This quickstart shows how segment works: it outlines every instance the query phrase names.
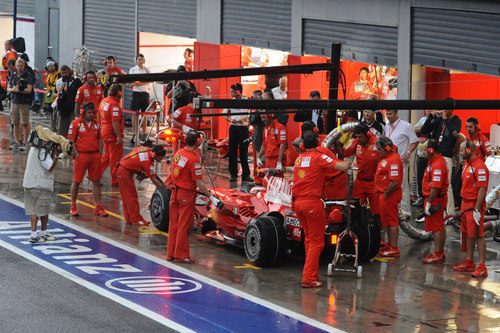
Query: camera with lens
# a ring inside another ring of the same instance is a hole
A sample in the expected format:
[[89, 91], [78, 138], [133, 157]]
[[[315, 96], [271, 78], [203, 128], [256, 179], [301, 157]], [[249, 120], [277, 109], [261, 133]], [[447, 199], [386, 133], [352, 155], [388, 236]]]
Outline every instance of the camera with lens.
[[[29, 135], [28, 137], [28, 141], [31, 145], [32, 147], [46, 150], [48, 154], [46, 154], [52, 156], [52, 154], [60, 145], [59, 143], [52, 141], [47, 141], [40, 138], [36, 130], [32, 130]], [[69, 147], [68, 154], [71, 155], [72, 153], [73, 148], [73, 144], [71, 143]]]
[[28, 85], [26, 80], [24, 79], [20, 79], [19, 84], [18, 82], [18, 87], [19, 91], [24, 91], [27, 87]]

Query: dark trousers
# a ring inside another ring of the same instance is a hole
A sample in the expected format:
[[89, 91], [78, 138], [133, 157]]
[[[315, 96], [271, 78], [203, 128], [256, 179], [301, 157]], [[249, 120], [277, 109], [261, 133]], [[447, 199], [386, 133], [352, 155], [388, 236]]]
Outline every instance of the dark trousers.
[[232, 178], [237, 178], [238, 172], [238, 148], [239, 152], [240, 162], [242, 169], [242, 178], [247, 178], [250, 174], [248, 163], [248, 144], [243, 141], [249, 138], [249, 129], [245, 126], [237, 126], [231, 125], [229, 129], [229, 150], [228, 154], [229, 158], [229, 171]]
[[416, 159], [417, 176], [418, 194], [421, 198], [423, 196], [422, 191], [422, 184], [423, 178], [428, 161], [425, 157], [417, 156]]

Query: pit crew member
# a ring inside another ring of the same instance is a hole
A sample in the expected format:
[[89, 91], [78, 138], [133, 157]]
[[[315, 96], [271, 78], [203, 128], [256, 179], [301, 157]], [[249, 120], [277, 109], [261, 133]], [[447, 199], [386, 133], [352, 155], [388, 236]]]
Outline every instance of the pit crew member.
[[149, 178], [156, 187], [164, 187], [164, 184], [159, 179], [155, 172], [155, 162], [161, 162], [167, 153], [164, 148], [160, 146], [155, 146], [151, 149], [147, 147], [139, 146], [130, 153], [122, 158], [119, 163], [116, 170], [116, 176], [119, 182], [119, 188], [122, 201], [122, 208], [124, 215], [126, 224], [130, 224], [146, 226], [150, 223], [143, 218], [140, 213], [138, 198], [133, 176], [137, 174], [137, 179], [141, 181], [145, 178]]
[[70, 216], [79, 216], [77, 208], [77, 200], [79, 188], [86, 172], [88, 172], [88, 177], [92, 184], [92, 192], [95, 204], [94, 215], [103, 216], [108, 215], [101, 205], [101, 191], [100, 187], [101, 169], [100, 162], [103, 146], [100, 127], [95, 118], [95, 108], [93, 103], [89, 102], [84, 104], [82, 115], [71, 122], [68, 132], [68, 139], [74, 143], [72, 155], [74, 160], [73, 180], [71, 188], [71, 199]]
[[398, 206], [402, 198], [403, 164], [401, 159], [396, 151], [397, 149], [389, 138], [385, 137], [380, 137], [376, 143], [376, 147], [382, 158], [377, 167], [374, 178], [375, 186], [379, 194], [379, 206], [380, 218], [382, 226], [385, 230], [388, 237], [388, 241], [386, 246], [381, 248], [379, 255], [387, 257], [400, 257], [400, 252], [398, 246], [399, 227], [398, 212]]
[[215, 206], [221, 208], [222, 204], [220, 200], [209, 192], [202, 179], [202, 174], [200, 154], [197, 148], [201, 142], [200, 134], [194, 131], [190, 131], [186, 137], [186, 146], [178, 151], [174, 156], [171, 163], [171, 176], [173, 187], [170, 201], [169, 232], [169, 236], [167, 246], [167, 260], [183, 263], [193, 263], [196, 261], [190, 257], [188, 236], [192, 228], [195, 209], [195, 204], [197, 193], [197, 189], [207, 196]]
[[[344, 199], [347, 195], [347, 175], [345, 172], [337, 170], [332, 177], [327, 179], [324, 190], [324, 195], [325, 199]], [[295, 140], [293, 144], [296, 149], [298, 154], [304, 153], [300, 144], [302, 142], [302, 137], [306, 133], [314, 133], [318, 136], [318, 140], [320, 140], [322, 135], [318, 135], [318, 129], [315, 125], [313, 121], [309, 120], [303, 122], [301, 126], [301, 130], [302, 136]], [[318, 145], [315, 149], [322, 153], [339, 162], [339, 160], [333, 151], [328, 148]]]
[[116, 186], [118, 183], [115, 173], [117, 165], [122, 156], [123, 152], [124, 120], [120, 100], [121, 102], [123, 90], [122, 85], [116, 84], [112, 84], [109, 89], [109, 96], [103, 99], [99, 107], [99, 113], [102, 136], [102, 138], [104, 145], [104, 151], [101, 160], [101, 178], [108, 166], [110, 167], [111, 179], [111, 185]]
[[111, 84], [109, 81], [109, 77], [112, 75], [122, 75], [127, 74], [124, 70], [119, 67], [115, 66], [117, 62], [114, 56], [109, 56], [105, 59], [104, 63], [106, 67], [98, 72], [98, 75], [100, 79], [102, 85], [103, 91], [104, 96], [107, 97]]
[[[462, 181], [461, 198], [462, 196], [461, 210], [462, 218], [461, 222], [462, 240], [462, 250], [467, 252], [466, 260], [460, 265], [453, 267], [453, 270], [473, 272], [472, 276], [477, 278], [489, 276], [485, 265], [486, 249], [486, 242], [484, 236], [484, 228], [485, 200], [489, 177], [489, 171], [484, 163], [478, 155], [476, 146], [472, 141], [467, 139], [460, 146], [460, 155], [464, 160], [464, 164], [462, 174]], [[473, 257], [476, 244], [477, 244], [479, 259], [479, 264], [476, 269]]]
[[[193, 94], [189, 94], [188, 98], [189, 104], [179, 108], [174, 112], [172, 117], [173, 126], [176, 128], [181, 129], [184, 134], [186, 134], [194, 130], [196, 131], [198, 129], [198, 125], [197, 118], [191, 117], [189, 116], [196, 114], [196, 112], [193, 107]], [[172, 144], [173, 154], [175, 155], [179, 149], [185, 146], [185, 138]]]
[[484, 162], [487, 156], [491, 155], [491, 149], [490, 142], [487, 137], [482, 134], [480, 125], [478, 121], [475, 117], [469, 117], [466, 122], [466, 127], [468, 134], [468, 138], [475, 144], [476, 148], [476, 155]]
[[304, 288], [312, 288], [321, 287], [322, 283], [319, 279], [318, 273], [319, 257], [324, 245], [324, 235], [326, 223], [326, 216], [324, 202], [322, 201], [324, 185], [327, 178], [332, 177], [337, 170], [344, 171], [350, 168], [351, 163], [335, 160], [317, 150], [318, 142], [318, 136], [314, 133], [305, 133], [303, 136], [303, 146], [305, 150], [296, 160], [294, 164], [293, 185], [293, 208], [304, 230], [305, 240], [306, 261], [304, 266], [301, 286]]
[[422, 185], [422, 192], [425, 199], [424, 203], [425, 221], [425, 231], [433, 232], [434, 240], [434, 253], [423, 258], [424, 263], [445, 263], [444, 247], [446, 238], [446, 231], [444, 223], [444, 213], [447, 203], [447, 190], [449, 185], [448, 178], [448, 171], [444, 157], [440, 153], [438, 149], [439, 145], [438, 141], [430, 139], [424, 145], [423, 153], [424, 157], [428, 159], [428, 163], [423, 176]]
[[263, 136], [263, 144], [259, 152], [257, 162], [258, 166], [263, 165], [261, 158], [265, 155], [265, 168], [275, 168], [279, 170], [283, 169], [283, 164], [287, 142], [287, 133], [284, 125], [277, 121], [272, 114], [261, 114], [262, 119], [266, 125]]
[[[97, 77], [94, 71], [89, 71], [85, 72], [84, 78], [85, 84], [78, 89], [75, 99], [75, 106], [74, 111], [75, 117], [79, 117], [81, 108], [84, 104], [89, 102], [94, 104], [95, 108], [99, 107], [100, 103], [103, 98], [103, 92], [101, 88], [96, 83]], [[97, 112], [94, 116], [97, 117]]]
[[345, 157], [355, 154], [356, 159], [359, 169], [353, 185], [353, 191], [352, 195], [360, 199], [361, 204], [365, 204], [368, 198], [372, 215], [379, 219], [379, 214], [378, 193], [374, 183], [374, 178], [377, 166], [381, 159], [376, 147], [377, 138], [366, 124], [361, 123], [356, 125], [353, 132], [355, 139], [351, 141], [347, 147], [345, 147], [343, 152]]

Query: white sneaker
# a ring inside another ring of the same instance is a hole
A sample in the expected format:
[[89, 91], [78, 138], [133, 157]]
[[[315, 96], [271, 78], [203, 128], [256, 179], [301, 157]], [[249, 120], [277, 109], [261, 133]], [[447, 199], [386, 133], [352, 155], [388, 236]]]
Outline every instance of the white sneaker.
[[44, 240], [45, 241], [54, 241], [58, 239], [58, 237], [54, 236], [47, 232], [45, 235], [41, 236]]
[[28, 241], [31, 243], [44, 243], [45, 241], [45, 240], [42, 236], [38, 235], [35, 237], [33, 237], [31, 236]]

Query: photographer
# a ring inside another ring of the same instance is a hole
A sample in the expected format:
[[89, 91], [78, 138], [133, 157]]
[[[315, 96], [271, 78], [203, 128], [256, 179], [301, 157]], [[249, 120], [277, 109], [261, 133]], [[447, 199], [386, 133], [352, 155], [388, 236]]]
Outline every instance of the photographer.
[[[14, 132], [15, 142], [8, 148], [11, 150], [19, 149], [21, 151], [26, 151], [26, 146], [24, 142], [27, 138], [29, 134], [29, 108], [33, 99], [33, 89], [34, 79], [25, 70], [26, 64], [23, 59], [19, 58], [16, 62], [15, 66], [16, 70], [15, 74], [11, 76], [7, 88], [7, 92], [11, 94], [11, 120], [14, 125]], [[21, 138], [24, 134], [24, 139]]]
[[57, 103], [57, 133], [60, 135], [67, 136], [69, 127], [74, 117], [75, 100], [78, 89], [83, 85], [81, 81], [78, 77], [72, 75], [72, 71], [66, 64], [61, 67], [61, 78], [58, 79], [56, 83], [57, 95], [58, 98]]
[[[28, 241], [31, 243], [41, 243], [58, 239], [47, 232], [48, 217], [54, 189], [54, 169], [56, 165], [59, 152], [59, 145], [50, 141], [48, 147], [42, 147], [32, 142], [32, 146], [29, 151], [23, 182], [24, 191], [25, 211], [31, 218], [31, 236]], [[38, 220], [39, 217], [41, 221], [41, 233], [36, 232]]]

